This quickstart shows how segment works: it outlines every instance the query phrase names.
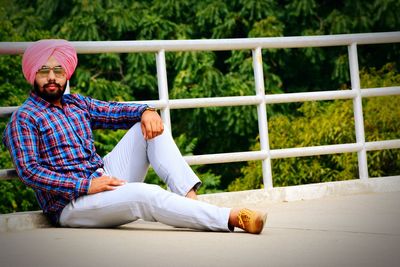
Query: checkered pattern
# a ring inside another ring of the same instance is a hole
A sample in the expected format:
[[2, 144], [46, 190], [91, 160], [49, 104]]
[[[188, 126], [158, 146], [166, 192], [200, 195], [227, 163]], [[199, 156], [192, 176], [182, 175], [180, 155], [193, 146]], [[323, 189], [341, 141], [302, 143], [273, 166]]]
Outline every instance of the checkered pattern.
[[75, 94], [64, 95], [62, 99], [63, 107], [62, 109], [47, 102], [32, 92], [25, 102], [12, 116], [10, 121], [5, 130], [3, 137], [3, 142], [9, 150], [18, 174], [21, 179], [25, 184], [34, 189], [39, 203], [44, 212], [50, 216], [56, 222], [62, 210], [70, 201], [88, 193], [91, 179], [102, 175], [95, 170], [103, 167], [103, 160], [96, 152], [94, 144], [92, 129], [128, 129], [141, 120], [141, 115], [148, 105], [144, 105], [101, 101]]

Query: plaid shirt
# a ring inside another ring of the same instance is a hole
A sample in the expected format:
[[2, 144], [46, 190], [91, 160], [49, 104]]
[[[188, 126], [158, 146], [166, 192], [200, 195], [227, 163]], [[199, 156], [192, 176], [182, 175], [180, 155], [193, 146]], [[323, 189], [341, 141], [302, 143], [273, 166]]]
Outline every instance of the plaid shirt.
[[5, 130], [3, 137], [3, 142], [8, 148], [20, 179], [28, 186], [34, 189], [39, 203], [45, 214], [49, 216], [53, 223], [57, 223], [62, 210], [68, 203], [80, 196], [87, 194], [91, 179], [100, 177], [101, 173], [97, 170], [103, 167], [103, 160], [96, 152], [94, 144], [92, 129], [104, 128], [111, 129], [127, 129], [141, 120], [141, 116], [147, 105], [132, 104], [113, 102], [105, 102], [74, 94], [67, 94], [62, 97], [62, 108], [53, 105], [39, 97], [32, 92], [25, 102], [12, 116], [10, 121]]

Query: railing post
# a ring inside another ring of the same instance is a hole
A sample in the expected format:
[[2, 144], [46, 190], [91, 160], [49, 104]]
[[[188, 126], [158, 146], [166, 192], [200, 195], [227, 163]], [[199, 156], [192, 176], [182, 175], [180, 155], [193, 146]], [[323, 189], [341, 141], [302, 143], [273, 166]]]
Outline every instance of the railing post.
[[351, 83], [352, 90], [357, 94], [353, 99], [353, 106], [355, 123], [355, 127], [356, 139], [357, 143], [362, 145], [362, 149], [357, 152], [358, 156], [358, 160], [359, 176], [360, 179], [368, 179], [369, 175], [368, 174], [367, 155], [366, 153], [365, 140], [364, 123], [362, 105], [362, 101], [360, 81], [359, 72], [358, 57], [357, 52], [357, 43], [352, 43], [348, 48], [350, 69]]
[[161, 109], [161, 116], [163, 121], [165, 125], [169, 130], [171, 133], [172, 131], [171, 127], [170, 112], [169, 100], [168, 89], [167, 76], [166, 69], [165, 54], [165, 50], [163, 49], [156, 53], [157, 76], [158, 84], [159, 98], [161, 101], [166, 103], [167, 105], [166, 107]]
[[267, 189], [273, 187], [272, 176], [271, 162], [269, 142], [268, 133], [268, 127], [266, 107], [265, 98], [265, 92], [263, 72], [262, 58], [261, 47], [256, 47], [258, 48], [252, 50], [253, 60], [253, 65], [255, 81], [255, 85], [256, 95], [262, 100], [257, 106], [258, 120], [261, 151], [267, 152], [267, 158], [262, 160], [262, 168], [264, 188]]

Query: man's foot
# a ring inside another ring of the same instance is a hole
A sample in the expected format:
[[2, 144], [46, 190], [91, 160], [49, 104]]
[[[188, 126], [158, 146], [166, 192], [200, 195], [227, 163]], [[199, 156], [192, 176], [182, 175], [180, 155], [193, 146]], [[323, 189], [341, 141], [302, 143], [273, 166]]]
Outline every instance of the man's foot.
[[245, 208], [244, 208], [235, 212], [235, 218], [233, 225], [240, 228], [249, 233], [256, 234], [260, 234], [262, 231], [264, 227], [267, 217], [267, 213], [265, 212], [255, 211]]

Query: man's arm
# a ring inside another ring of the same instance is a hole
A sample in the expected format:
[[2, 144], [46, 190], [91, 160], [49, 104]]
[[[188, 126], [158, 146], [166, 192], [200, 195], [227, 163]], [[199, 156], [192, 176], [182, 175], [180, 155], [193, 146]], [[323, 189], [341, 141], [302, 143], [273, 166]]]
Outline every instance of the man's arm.
[[27, 117], [19, 118], [15, 115], [6, 129], [4, 139], [6, 145], [9, 150], [18, 175], [26, 185], [34, 189], [49, 192], [55, 195], [61, 195], [65, 198], [71, 200], [75, 199], [80, 196], [87, 194], [91, 179], [77, 178], [52, 171], [42, 166], [39, 162], [39, 145], [38, 130], [33, 122]]
[[78, 95], [76, 96], [83, 100], [90, 115], [91, 128], [96, 129], [128, 129], [141, 120], [142, 113], [148, 108], [148, 105], [142, 104], [127, 103], [113, 102], [108, 102], [95, 99]]
[[101, 128], [124, 129], [130, 128], [131, 126], [140, 121], [143, 134], [146, 139], [151, 139], [161, 134], [164, 130], [162, 119], [154, 109], [150, 109], [148, 105], [143, 104], [108, 102], [98, 100], [85, 97], [85, 99], [91, 118], [91, 123], [93, 128]]

